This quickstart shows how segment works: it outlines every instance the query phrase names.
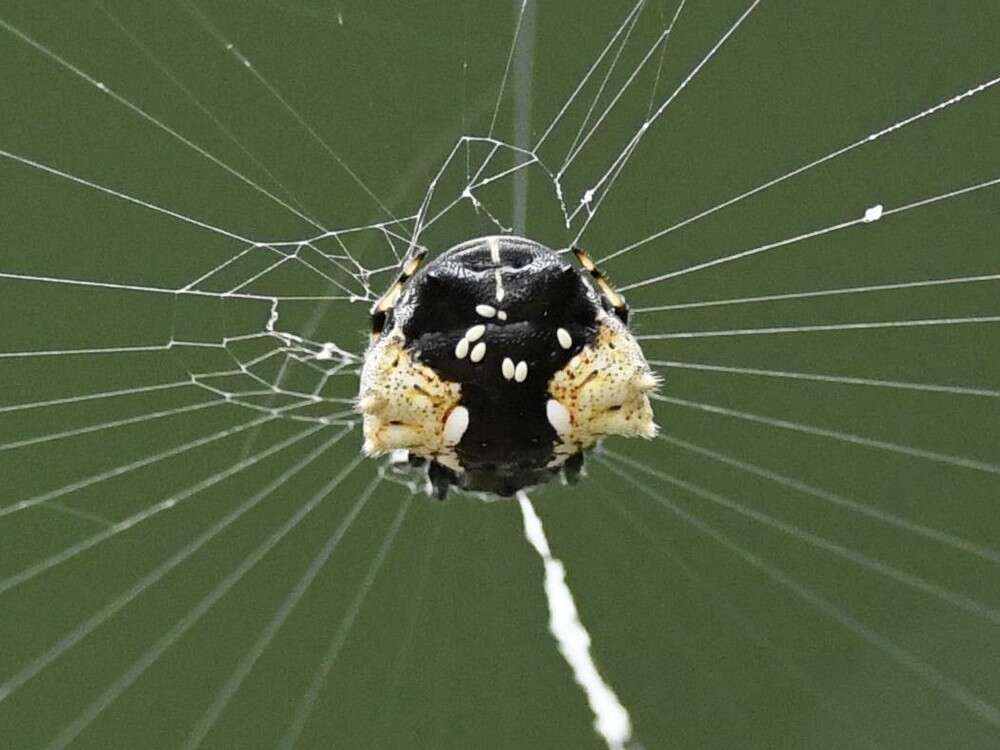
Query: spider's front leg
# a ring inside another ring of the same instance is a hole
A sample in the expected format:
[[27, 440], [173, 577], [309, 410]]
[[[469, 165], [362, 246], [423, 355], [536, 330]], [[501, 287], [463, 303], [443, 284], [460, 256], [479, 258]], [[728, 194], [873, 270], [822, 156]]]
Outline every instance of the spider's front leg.
[[400, 274], [391, 286], [373, 306], [371, 310], [372, 336], [375, 337], [381, 334], [385, 328], [388, 316], [396, 304], [407, 281], [415, 275], [427, 253], [426, 249], [421, 249], [415, 253], [403, 263]]
[[625, 300], [612, 286], [603, 272], [583, 249], [573, 247], [573, 252], [583, 269], [588, 272], [595, 281], [606, 305], [623, 323], [628, 323], [629, 313], [629, 308]]

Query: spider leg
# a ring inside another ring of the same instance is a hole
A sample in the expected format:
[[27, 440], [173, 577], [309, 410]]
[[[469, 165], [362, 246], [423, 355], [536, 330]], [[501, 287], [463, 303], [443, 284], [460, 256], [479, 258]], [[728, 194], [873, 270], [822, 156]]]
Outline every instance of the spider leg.
[[568, 458], [563, 465], [563, 472], [567, 483], [574, 485], [578, 483], [584, 463], [584, 455], [581, 450]]
[[450, 486], [457, 483], [458, 478], [454, 471], [433, 460], [429, 463], [427, 475], [433, 496], [440, 500], [444, 500], [448, 493]]
[[585, 251], [579, 248], [573, 248], [573, 252], [583, 269], [588, 272], [595, 281], [601, 293], [604, 300], [610, 308], [624, 323], [628, 323], [629, 313], [629, 308], [625, 300], [612, 286], [605, 275]]
[[401, 271], [397, 278], [389, 288], [373, 306], [371, 310], [372, 328], [372, 336], [378, 336], [384, 329], [388, 314], [395, 305], [406, 283], [417, 271], [427, 253], [426, 249], [421, 249], [403, 262]]

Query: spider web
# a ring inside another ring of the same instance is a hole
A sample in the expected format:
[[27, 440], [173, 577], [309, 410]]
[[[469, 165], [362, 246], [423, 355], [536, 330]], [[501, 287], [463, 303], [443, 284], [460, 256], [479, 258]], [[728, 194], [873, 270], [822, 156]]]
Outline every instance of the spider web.
[[[0, 517], [6, 548], [0, 582], [5, 605], [0, 707], [20, 746], [126, 746], [152, 731], [160, 746], [303, 746], [404, 744], [424, 690], [418, 746], [466, 745], [503, 727], [517, 746], [588, 745], [600, 738], [614, 748], [640, 740], [654, 748], [692, 737], [726, 746], [749, 731], [729, 692], [813, 746], [939, 746], [958, 732], [970, 746], [991, 742], [1000, 728], [996, 627], [1000, 620], [996, 590], [997, 403], [995, 230], [1000, 161], [988, 135], [996, 128], [999, 75], [981, 43], [991, 22], [972, 13], [903, 20], [891, 35], [899, 50], [931, 45], [950, 64], [913, 72], [895, 59], [879, 74], [859, 64], [842, 71], [812, 56], [810, 30], [843, 56], [878, 61], [872, 35], [890, 35], [888, 19], [871, 10], [837, 20], [819, 8], [780, 11], [759, 0], [704, 8], [688, 2], [619, 4], [581, 19], [522, 0], [503, 10], [465, 6], [447, 22], [461, 26], [461, 51], [417, 79], [430, 102], [462, 100], [449, 124], [409, 105], [351, 128], [350, 112], [372, 97], [344, 76], [315, 80], [314, 48], [286, 69], [283, 36], [266, 43], [260, 20], [271, 15], [316, 44], [334, 34], [347, 51], [326, 61], [347, 72], [379, 32], [425, 26], [398, 7], [329, 14], [312, 5], [276, 3], [256, 22], [186, 0], [154, 14], [110, 3], [39, 15], [16, 3], [0, 13], [15, 103], [1, 145], [7, 222], [0, 271], [6, 326], [0, 358], [7, 395], [0, 407], [0, 454], [7, 480]], [[368, 309], [417, 247], [435, 254], [471, 236], [523, 232], [562, 251], [583, 243], [629, 297], [646, 354], [667, 380], [656, 406], [664, 434], [651, 444], [602, 447], [578, 490], [547, 488], [536, 501], [578, 597], [575, 604], [530, 500], [521, 498], [524, 531], [545, 562], [547, 598], [514, 603], [512, 591], [538, 591], [539, 563], [524, 553], [517, 513], [460, 498], [438, 508], [422, 497], [422, 481], [393, 463], [361, 460], [354, 404]], [[545, 613], [595, 716], [591, 716], [544, 635]], [[557, 47], [557, 21], [582, 40], [572, 56]], [[164, 701], [172, 704], [136, 736], [128, 729]], [[423, 154], [390, 147], [409, 127]], [[467, 625], [500, 621], [500, 631], [472, 638]], [[524, 693], [485, 701], [491, 682]], [[308, 87], [319, 80], [335, 89], [319, 101]], [[559, 721], [524, 706], [558, 706]], [[775, 705], [805, 694], [799, 713]], [[823, 680], [846, 653], [851, 667]], [[765, 55], [775, 38], [793, 51]]]

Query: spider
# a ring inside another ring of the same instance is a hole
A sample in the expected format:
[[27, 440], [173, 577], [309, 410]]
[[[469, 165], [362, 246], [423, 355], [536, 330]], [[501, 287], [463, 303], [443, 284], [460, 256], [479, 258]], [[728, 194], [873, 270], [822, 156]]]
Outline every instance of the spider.
[[362, 371], [358, 407], [364, 421], [364, 452], [371, 457], [399, 451], [412, 466], [426, 466], [429, 492], [442, 500], [451, 487], [506, 496], [559, 475], [574, 484], [582, 471], [584, 452], [608, 435], [654, 437], [657, 431], [648, 395], [659, 385], [628, 327], [628, 306], [585, 252], [574, 248], [580, 269], [537, 241], [507, 235], [476, 238], [455, 246], [421, 268], [426, 251], [416, 252], [404, 261], [398, 278], [372, 308], [372, 332]]

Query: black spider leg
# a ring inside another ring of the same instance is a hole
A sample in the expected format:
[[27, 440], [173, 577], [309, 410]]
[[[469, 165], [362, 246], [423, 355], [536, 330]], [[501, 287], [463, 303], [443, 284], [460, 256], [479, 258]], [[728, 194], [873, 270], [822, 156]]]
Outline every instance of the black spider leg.
[[584, 463], [584, 455], [583, 451], [578, 451], [567, 458], [563, 465], [563, 473], [567, 483], [573, 485], [577, 484], [580, 478]]
[[432, 460], [429, 465], [427, 473], [428, 479], [432, 493], [438, 500], [444, 500], [448, 493], [450, 486], [458, 483], [458, 476], [454, 471], [436, 461]]
[[371, 310], [372, 336], [378, 336], [384, 330], [388, 315], [395, 305], [407, 281], [415, 275], [427, 253], [426, 249], [421, 249], [407, 259], [403, 261], [401, 271], [397, 278], [389, 288], [373, 306]]
[[614, 312], [624, 323], [628, 324], [629, 314], [629, 308], [625, 300], [613, 287], [605, 275], [585, 251], [579, 248], [573, 248], [573, 252], [583, 269], [588, 272], [595, 281], [610, 312]]

